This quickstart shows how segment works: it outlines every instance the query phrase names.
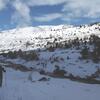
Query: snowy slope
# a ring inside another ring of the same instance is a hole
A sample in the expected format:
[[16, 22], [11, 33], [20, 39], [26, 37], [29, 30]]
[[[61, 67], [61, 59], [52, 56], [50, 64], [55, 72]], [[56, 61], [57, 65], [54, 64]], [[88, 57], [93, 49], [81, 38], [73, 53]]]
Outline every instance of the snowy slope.
[[[11, 62], [15, 64], [20, 64], [30, 69], [31, 67], [37, 70], [37, 71], [39, 70], [43, 70], [48, 73], [53, 73], [53, 72], [56, 68], [57, 65], [61, 70], [65, 70], [66, 72], [67, 73], [64, 75], [68, 76], [70, 74], [74, 75], [75, 77], [79, 76], [81, 78], [86, 78], [88, 76], [92, 77], [90, 76], [95, 73], [99, 68], [100, 70], [100, 63], [95, 63], [90, 60], [81, 60], [78, 58], [82, 55], [80, 55], [80, 50], [76, 50], [73, 48], [72, 50], [70, 49], [55, 50], [54, 52], [44, 51], [38, 52], [39, 56], [39, 60], [35, 61], [31, 60], [33, 61], [27, 61], [23, 59], [19, 58], [15, 59], [3, 58], [1, 56], [0, 60], [3, 59], [3, 61], [7, 61]], [[100, 80], [100, 74], [97, 78]], [[68, 58], [69, 56], [69, 60]]]
[[13, 70], [9, 69], [8, 68], [6, 75], [4, 79], [4, 84], [2, 88], [0, 88], [0, 100], [68, 100], [99, 100], [100, 96], [100, 85], [85, 84], [71, 81], [69, 80], [62, 79], [58, 79], [50, 78], [50, 80], [48, 81], [38, 81], [38, 79], [41, 77], [39, 76], [35, 76], [33, 77], [37, 78], [37, 81], [33, 82], [30, 82], [28, 79], [28, 73], [24, 73], [17, 71], [17, 72]]
[[[92, 34], [94, 34], [100, 36], [100, 26], [99, 24], [96, 24], [92, 25], [85, 25], [80, 27], [68, 26], [64, 25], [54, 26], [47, 26], [29, 27], [16, 29], [5, 31], [2, 32], [0, 38], [0, 43], [1, 47], [0, 48], [1, 52], [10, 50], [17, 50], [21, 49], [26, 51], [28, 50], [32, 50], [38, 48], [42, 48], [46, 45], [48, 41], [54, 41], [55, 38], [59, 40], [58, 42], [63, 41], [67, 39], [69, 39], [69, 40], [77, 37], [82, 38], [89, 36]], [[58, 49], [52, 52], [47, 51], [49, 50], [40, 51], [42, 52], [37, 52], [38, 54], [39, 59], [36, 61], [27, 61], [23, 59], [20, 58], [20, 57], [16, 59], [11, 59], [3, 57], [3, 59], [0, 55], [0, 60], [7, 61], [9, 61], [15, 64], [20, 64], [25, 66], [28, 68], [32, 67], [33, 68], [41, 70], [39, 69], [41, 69], [47, 72], [52, 73], [56, 68], [56, 66], [60, 68], [61, 70], [65, 70], [69, 76], [69, 74], [71, 74], [77, 77], [78, 76], [80, 76], [82, 78], [87, 78], [85, 77], [90, 76], [93, 74], [99, 69], [100, 69], [99, 63], [95, 63], [90, 60], [80, 60], [81, 54], [80, 56], [81, 49], [77, 50], [76, 48], [71, 48], [67, 49]], [[26, 45], [28, 41], [28, 46], [26, 46]], [[60, 40], [59, 38], [60, 36]], [[82, 48], [81, 46], [80, 48]], [[99, 78], [100, 80], [100, 77]]]
[[95, 24], [91, 26], [87, 25], [85, 25], [80, 27], [80, 26], [77, 27], [68, 25], [67, 27], [67, 25], [51, 26], [44, 26], [32, 27], [18, 28], [10, 30], [8, 30], [0, 32], [0, 52], [2, 52], [10, 50], [17, 50], [21, 49], [27, 51], [25, 50], [29, 50], [33, 49], [31, 50], [38, 48], [45, 48], [43, 47], [47, 44], [48, 40], [49, 42], [54, 40], [55, 38], [59, 40], [59, 41], [63, 41], [67, 39], [67, 40], [72, 39], [77, 37], [82, 38], [89, 36], [92, 34], [95, 34], [100, 35], [100, 28], [99, 24]]
[[[3, 81], [3, 85], [0, 89], [0, 100], [68, 100], [99, 100], [100, 96], [100, 62], [96, 63], [95, 63], [91, 60], [90, 59], [84, 60], [79, 59], [81, 55], [80, 52], [81, 50], [83, 45], [78, 49], [75, 48], [77, 47], [67, 48], [55, 48], [57, 49], [51, 52], [50, 51], [46, 49], [47, 50], [36, 51], [38, 55], [39, 59], [37, 60], [26, 60], [22, 58], [18, 57], [13, 59], [0, 55], [0, 65], [1, 65], [5, 68], [6, 72], [7, 73], [4, 73]], [[39, 48], [45, 48], [45, 45], [47, 45], [47, 42], [53, 42], [56, 38], [58, 42], [59, 42], [67, 40], [70, 40], [78, 37], [81, 38], [89, 37], [92, 33], [93, 34], [100, 36], [100, 24], [96, 24], [92, 25], [88, 25], [80, 26], [77, 27], [68, 25], [50, 26], [46, 26], [30, 27], [14, 29], [12, 30], [8, 30], [0, 32], [0, 53], [5, 52], [17, 50], [21, 49], [25, 51], [30, 52], [27, 50], [33, 50]], [[72, 81], [71, 78], [54, 77], [52, 75], [54, 71], [58, 66], [60, 70], [62, 70], [66, 71], [66, 72], [65, 76], [72, 75], [76, 78], [78, 78], [77, 80]], [[98, 71], [99, 68], [99, 73], [94, 79], [99, 81], [98, 85], [95, 81], [95, 84], [89, 84], [92, 82], [86, 82], [87, 80], [84, 82], [79, 80], [79, 78], [87, 79], [85, 78], [90, 77]], [[46, 74], [41, 74], [40, 72], [41, 70], [45, 71]], [[25, 68], [25, 70], [22, 69]]]

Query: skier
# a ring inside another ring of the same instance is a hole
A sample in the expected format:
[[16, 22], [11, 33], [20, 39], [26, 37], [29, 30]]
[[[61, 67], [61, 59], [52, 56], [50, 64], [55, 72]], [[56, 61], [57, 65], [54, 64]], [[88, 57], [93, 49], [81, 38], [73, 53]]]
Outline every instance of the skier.
[[7, 72], [4, 70], [4, 67], [3, 69], [1, 65], [0, 67], [0, 87], [2, 87], [3, 76], [3, 72]]

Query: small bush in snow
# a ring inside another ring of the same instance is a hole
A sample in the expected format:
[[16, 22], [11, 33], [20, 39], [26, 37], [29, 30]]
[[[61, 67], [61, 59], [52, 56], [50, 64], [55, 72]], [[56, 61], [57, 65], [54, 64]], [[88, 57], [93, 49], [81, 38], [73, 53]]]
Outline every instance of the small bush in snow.
[[60, 77], [64, 77], [64, 76], [66, 73], [66, 71], [59, 68], [60, 67], [56, 65], [55, 67], [57, 68], [53, 71], [53, 73], [54, 75]]
[[83, 50], [80, 52], [83, 59], [88, 59], [89, 51], [87, 47], [83, 48], [85, 49], [81, 49]]

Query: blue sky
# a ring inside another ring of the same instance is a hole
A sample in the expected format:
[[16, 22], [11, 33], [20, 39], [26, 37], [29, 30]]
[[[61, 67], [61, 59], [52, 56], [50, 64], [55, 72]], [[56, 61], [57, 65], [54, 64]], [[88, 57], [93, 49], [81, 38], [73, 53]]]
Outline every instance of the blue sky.
[[100, 0], [0, 0], [0, 29], [8, 29], [18, 27], [29, 26], [48, 25], [52, 25], [67, 24], [71, 24], [76, 25], [88, 23], [95, 22], [100, 22]]

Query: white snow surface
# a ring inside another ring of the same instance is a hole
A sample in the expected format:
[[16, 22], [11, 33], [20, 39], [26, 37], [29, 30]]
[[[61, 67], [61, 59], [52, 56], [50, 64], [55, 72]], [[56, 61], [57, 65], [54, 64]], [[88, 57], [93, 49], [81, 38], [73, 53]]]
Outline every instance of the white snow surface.
[[[9, 68], [6, 67], [6, 73], [3, 73], [3, 85], [1, 89], [0, 87], [0, 100], [99, 100], [100, 98], [100, 84], [91, 84], [83, 83], [72, 81], [68, 79], [53, 78], [49, 76], [38, 74], [40, 73], [36, 71], [30, 72], [32, 71], [23, 72]], [[26, 51], [29, 50], [33, 50], [39, 48], [44, 48], [48, 41], [50, 42], [54, 40], [56, 38], [60, 40], [58, 41], [63, 41], [67, 39], [73, 39], [77, 37], [82, 38], [87, 37], [93, 34], [100, 36], [100, 26], [99, 24], [95, 24], [91, 26], [87, 25], [80, 27], [76, 27], [68, 25], [50, 26], [42, 26], [34, 27], [18, 28], [4, 31], [0, 32], [0, 52], [7, 52], [11, 50], [13, 50], [12, 51], [21, 49]], [[58, 49], [53, 52], [45, 51], [38, 52], [39, 54], [39, 60], [35, 61], [26, 61], [20, 58], [14, 59], [10, 59], [4, 58], [0, 56], [0, 60], [9, 61], [15, 64], [20, 64], [25, 66], [29, 68], [32, 67], [38, 69], [42, 69], [46, 71], [47, 72], [52, 72], [55, 70], [55, 66], [59, 66], [59, 68], [64, 70], [67, 71], [67, 74], [71, 73], [75, 76], [79, 76], [83, 78], [87, 76], [91, 76], [93, 74], [97, 71], [97, 68], [100, 68], [100, 63], [94, 63], [90, 60], [82, 60], [78, 59], [80, 56], [80, 50], [76, 50], [74, 47], [73, 49], [69, 48], [70, 49]], [[44, 77], [50, 80], [43, 81], [39, 81], [39, 80]], [[67, 59], [68, 55], [70, 59]], [[28, 43], [30, 45], [25, 45]], [[56, 57], [56, 61], [54, 60]], [[100, 76], [98, 79], [100, 80]]]
[[[47, 44], [48, 40], [49, 42], [54, 40], [55, 38], [60, 39], [59, 40], [59, 41], [63, 41], [67, 39], [67, 40], [72, 39], [77, 37], [82, 38], [90, 36], [91, 34], [100, 35], [100, 26], [99, 24], [95, 24], [91, 26], [85, 25], [81, 27], [77, 26], [78, 27], [67, 25], [50, 26], [46, 26], [30, 27], [18, 28], [10, 30], [1, 31], [0, 34], [0, 52], [3, 52], [12, 50], [12, 51], [21, 49], [24, 50], [31, 50], [39, 48], [45, 48], [43, 47]], [[58, 38], [63, 38], [61, 39]], [[30, 45], [27, 45], [28, 44]]]
[[[0, 88], [0, 100], [68, 100], [99, 100], [100, 96], [100, 85], [95, 85], [97, 84], [91, 85], [93, 84], [87, 84], [75, 82], [65, 79], [60, 79], [50, 78], [50, 80], [45, 82], [44, 81], [40, 81], [30, 82], [28, 79], [28, 74], [30, 73], [24, 73], [17, 71], [17, 72], [11, 69], [8, 69], [6, 74], [4, 74], [4, 78], [5, 76], [3, 83], [4, 83], [2, 88]], [[32, 75], [36, 78], [34, 79], [37, 79], [41, 76], [36, 74], [36, 76]]]

